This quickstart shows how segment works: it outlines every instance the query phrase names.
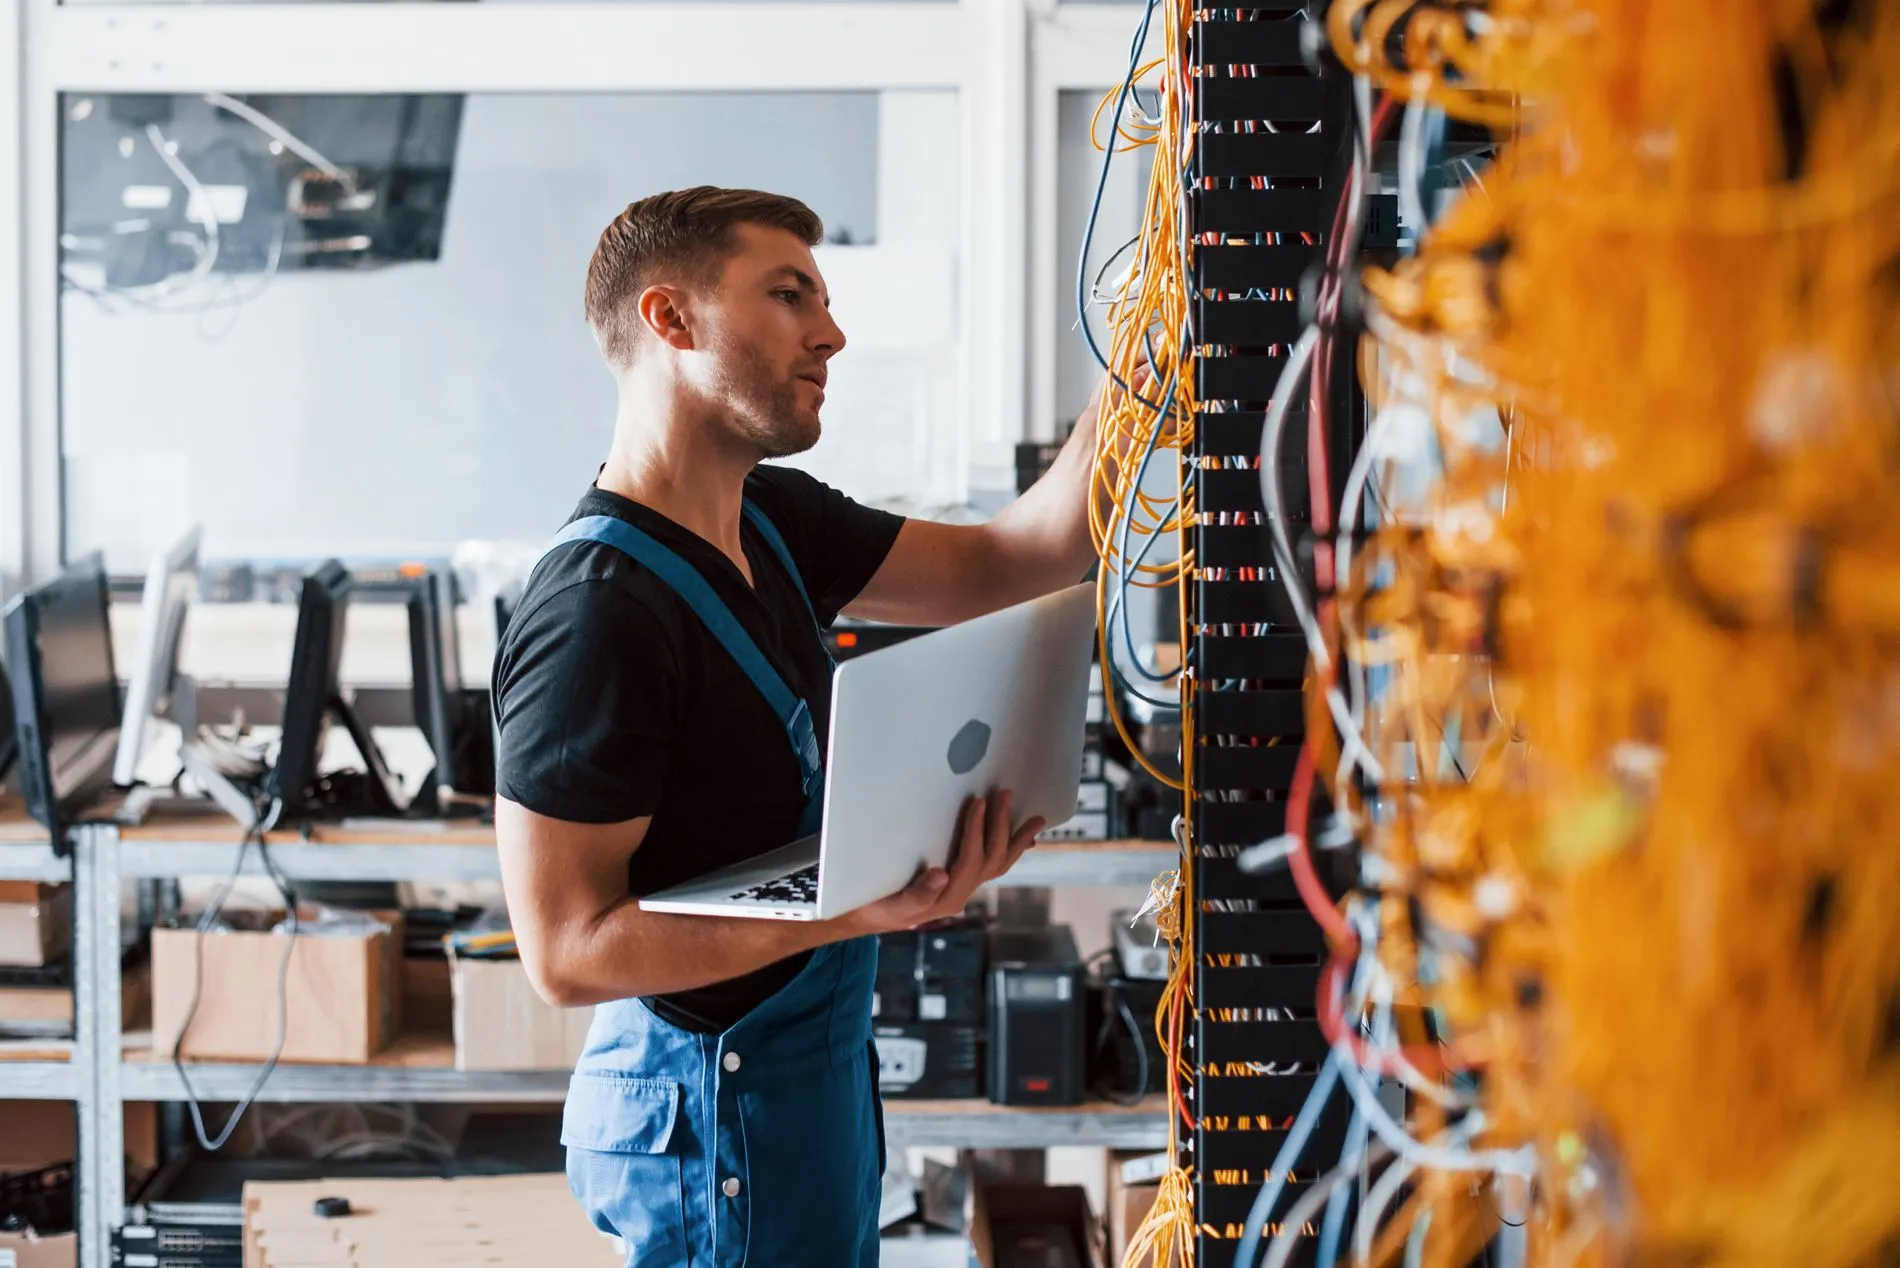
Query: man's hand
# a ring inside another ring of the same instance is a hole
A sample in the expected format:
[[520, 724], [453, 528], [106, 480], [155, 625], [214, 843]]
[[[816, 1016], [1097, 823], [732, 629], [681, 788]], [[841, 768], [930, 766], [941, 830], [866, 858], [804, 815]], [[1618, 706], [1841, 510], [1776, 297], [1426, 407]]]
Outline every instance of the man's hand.
[[961, 914], [976, 888], [1007, 873], [1046, 825], [1042, 817], [1028, 819], [1011, 835], [1011, 793], [1006, 790], [986, 798], [969, 798], [961, 810], [956, 849], [948, 868], [926, 868], [904, 890], [840, 918], [860, 933], [872, 934], [902, 930]]

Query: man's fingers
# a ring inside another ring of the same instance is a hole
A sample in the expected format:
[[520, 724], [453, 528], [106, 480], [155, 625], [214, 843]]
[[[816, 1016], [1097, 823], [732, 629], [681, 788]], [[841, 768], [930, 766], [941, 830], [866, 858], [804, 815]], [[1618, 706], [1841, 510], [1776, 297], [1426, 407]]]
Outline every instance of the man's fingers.
[[1010, 828], [1013, 797], [1009, 790], [1003, 790], [989, 797], [987, 814], [984, 867], [983, 872], [985, 878], [995, 877], [1007, 858], [1010, 844]]
[[966, 800], [955, 856], [950, 863], [950, 879], [953, 884], [973, 883], [985, 864], [987, 817], [985, 799], [973, 797]]
[[1008, 871], [1018, 862], [1022, 855], [1033, 843], [1037, 835], [1048, 825], [1042, 817], [1032, 817], [1022, 825], [1010, 842], [1004, 871]]
[[949, 873], [943, 868], [931, 867], [921, 871], [906, 888], [905, 894], [916, 898], [932, 900], [940, 896], [949, 884]]

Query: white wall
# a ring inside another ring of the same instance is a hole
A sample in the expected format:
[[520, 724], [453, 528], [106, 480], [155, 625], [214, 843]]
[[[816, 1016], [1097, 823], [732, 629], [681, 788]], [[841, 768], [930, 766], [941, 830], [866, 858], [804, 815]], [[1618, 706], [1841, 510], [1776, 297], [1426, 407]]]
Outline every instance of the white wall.
[[[614, 394], [579, 314], [585, 265], [599, 231], [632, 197], [694, 183], [752, 185], [797, 195], [859, 243], [881, 235], [880, 110], [877, 93], [469, 97], [440, 261], [369, 272], [285, 275], [241, 309], [195, 316], [108, 313], [78, 293], [62, 301], [62, 378], [68, 556], [103, 546], [115, 571], [139, 571], [153, 548], [195, 517], [206, 525], [207, 555], [246, 556], [443, 552], [460, 538], [543, 538], [586, 486], [610, 438]], [[938, 207], [956, 207], [954, 166], [942, 163], [893, 219], [903, 251], [868, 261], [849, 251], [826, 264], [852, 347], [837, 362], [826, 420], [830, 436], [808, 465], [863, 497], [953, 500], [957, 481], [932, 438], [956, 425], [954, 223], [933, 225]], [[899, 112], [924, 128], [911, 142], [955, 147], [955, 94], [904, 94]]]

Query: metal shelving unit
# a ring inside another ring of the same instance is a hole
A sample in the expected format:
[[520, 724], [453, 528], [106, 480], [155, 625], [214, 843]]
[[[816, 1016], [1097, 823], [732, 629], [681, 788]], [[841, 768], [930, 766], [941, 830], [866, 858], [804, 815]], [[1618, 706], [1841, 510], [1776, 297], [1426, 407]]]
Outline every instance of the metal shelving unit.
[[[258, 1094], [258, 1102], [378, 1102], [382, 1101], [562, 1103], [570, 1074], [565, 1070], [529, 1071], [459, 1071], [449, 1067], [326, 1066], [282, 1064], [275, 1069]], [[119, 1089], [123, 1101], [183, 1101], [187, 1093], [172, 1065], [161, 1058], [122, 1060], [119, 1066]], [[243, 1097], [262, 1069], [261, 1063], [188, 1063], [191, 1085], [201, 1102], [235, 1102]]]
[[[19, 1040], [0, 1044], [0, 1101], [25, 1099], [46, 1100], [75, 1100], [80, 1086], [73, 1059], [48, 1056], [71, 1050], [76, 1046], [65, 1040]], [[56, 853], [43, 828], [26, 817], [18, 803], [0, 797], [0, 880], [63, 884], [74, 877], [71, 858]]]
[[[500, 880], [499, 865], [490, 839], [445, 844], [435, 841], [305, 841], [291, 837], [268, 841], [271, 860], [292, 880], [426, 881], [442, 883]], [[1171, 844], [1155, 842], [1049, 842], [1033, 847], [998, 885], [1035, 887], [1144, 885], [1175, 862], [1178, 852]], [[236, 834], [228, 841], [125, 839], [119, 843], [119, 875], [130, 878], [170, 878], [229, 874], [235, 860]], [[264, 876], [262, 862], [254, 853], [246, 859], [245, 874]]]
[[45, 1060], [7, 1060], [0, 1056], [0, 1100], [78, 1100], [78, 1082], [72, 1062]]
[[885, 1105], [886, 1131], [892, 1143], [899, 1146], [949, 1146], [977, 1149], [1043, 1148], [1069, 1146], [1121, 1149], [1158, 1149], [1166, 1146], [1167, 1114], [1163, 1097], [1150, 1097], [1135, 1109], [1103, 1104], [1061, 1109], [1016, 1109], [966, 1101], [887, 1101]]
[[0, 840], [0, 881], [30, 881], [48, 883], [62, 883], [72, 880], [71, 860], [55, 853], [50, 842], [45, 840], [33, 841]]
[[[0, 1061], [0, 1098], [72, 1099], [77, 1107], [80, 1130], [78, 1214], [81, 1229], [102, 1230], [122, 1222], [125, 1210], [123, 1107], [126, 1101], [182, 1101], [186, 1089], [168, 1060], [128, 1042], [121, 1023], [122, 882], [126, 880], [226, 876], [238, 860], [238, 829], [217, 820], [182, 820], [162, 815], [145, 827], [127, 830], [106, 822], [73, 829], [71, 856], [56, 855], [49, 842], [0, 837], [0, 878], [73, 882], [75, 1031], [70, 1061]], [[258, 1100], [271, 1102], [421, 1101], [560, 1104], [567, 1090], [568, 1071], [456, 1071], [446, 1036], [405, 1036], [378, 1064], [341, 1066], [281, 1065], [266, 1080]], [[1159, 1148], [1166, 1142], [1167, 1116], [1161, 1097], [1130, 1107], [1100, 1104], [1060, 1109], [1014, 1109], [977, 1101], [889, 1101], [884, 1110], [891, 1144], [995, 1149], [1056, 1147]], [[500, 879], [490, 830], [458, 827], [431, 831], [393, 824], [356, 824], [270, 838], [270, 860], [292, 879], [462, 882]], [[1042, 887], [1144, 885], [1178, 861], [1173, 844], [1148, 842], [1049, 842], [1034, 848], [1002, 884]], [[261, 1067], [253, 1062], [188, 1064], [192, 1088], [203, 1101], [233, 1101], [246, 1093]], [[81, 1235], [81, 1268], [108, 1268], [107, 1238]], [[256, 850], [248, 852], [246, 872], [263, 874]]]
[[[892, 1143], [904, 1146], [952, 1146], [972, 1148], [1040, 1148], [1069, 1145], [1125, 1149], [1158, 1148], [1165, 1144], [1166, 1120], [1162, 1100], [1156, 1098], [1133, 1109], [1104, 1104], [1062, 1109], [1015, 1109], [978, 1101], [886, 1101], [886, 1131]], [[402, 1101], [561, 1104], [568, 1088], [569, 1071], [462, 1071], [438, 1067], [337, 1066], [282, 1065], [274, 1072], [256, 1099], [266, 1102]], [[120, 1091], [125, 1100], [179, 1100], [185, 1091], [169, 1062], [139, 1058], [122, 1061], [119, 1070]], [[247, 1091], [262, 1067], [255, 1063], [201, 1063], [186, 1066], [193, 1086], [202, 1101], [235, 1101]]]

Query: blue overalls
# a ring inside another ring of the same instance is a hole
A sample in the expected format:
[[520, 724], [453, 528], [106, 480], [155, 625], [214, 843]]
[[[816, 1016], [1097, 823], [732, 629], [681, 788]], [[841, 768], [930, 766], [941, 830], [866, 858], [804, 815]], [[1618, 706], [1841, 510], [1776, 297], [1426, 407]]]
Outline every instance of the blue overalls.
[[[629, 1264], [645, 1268], [778, 1268], [870, 1268], [878, 1262], [878, 1214], [885, 1141], [869, 1012], [877, 955], [875, 939], [861, 938], [820, 947], [790, 982], [721, 1034], [696, 1033], [673, 1026], [634, 998], [599, 1005], [568, 1093], [562, 1127], [570, 1186], [598, 1228], [626, 1242]], [[780, 718], [799, 763], [806, 803], [799, 835], [817, 832], [822, 814], [823, 766], [809, 707], [794, 694], [704, 578], [674, 552], [627, 522], [602, 515], [568, 523], [549, 548], [590, 540], [618, 548], [671, 586], [751, 679]], [[750, 501], [744, 512], [811, 606], [799, 572], [779, 532]]]

